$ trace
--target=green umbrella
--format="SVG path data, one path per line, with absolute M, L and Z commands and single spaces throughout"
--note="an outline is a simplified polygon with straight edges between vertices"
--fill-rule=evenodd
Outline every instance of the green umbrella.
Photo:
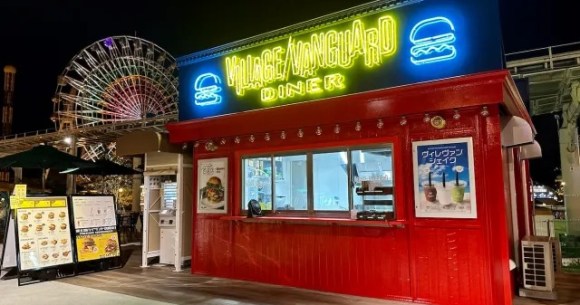
M 61 151 L 53 147 L 44 145 L 40 145 L 28 150 L 0 158 L 0 168 L 4 168 L 17 167 L 29 169 L 42 169 L 42 189 L 44 192 L 45 186 L 45 170 L 51 169 L 58 170 L 64 170 L 74 168 L 83 168 L 96 167 L 95 163 L 88 161 Z
M 94 162 L 94 167 L 77 168 L 73 170 L 67 170 L 66 173 L 74 174 L 79 175 L 96 175 L 100 176 L 115 175 L 129 175 L 142 174 L 142 172 L 116 163 L 105 159 L 101 159 Z

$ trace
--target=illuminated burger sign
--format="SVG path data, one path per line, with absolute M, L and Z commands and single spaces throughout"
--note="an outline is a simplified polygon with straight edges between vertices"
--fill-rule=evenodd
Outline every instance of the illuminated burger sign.
M 420 65 L 453 59 L 457 54 L 456 48 L 453 44 L 456 39 L 454 25 L 450 20 L 444 17 L 436 17 L 423 20 L 415 25 L 412 29 L 410 35 L 410 40 L 413 45 L 410 50 L 411 56 L 411 62 L 416 65 Z

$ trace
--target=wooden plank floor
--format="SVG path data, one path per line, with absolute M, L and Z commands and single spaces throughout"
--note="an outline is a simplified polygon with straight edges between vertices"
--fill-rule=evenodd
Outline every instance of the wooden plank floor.
M 127 248 L 124 252 L 127 263 L 123 268 L 101 272 L 97 272 L 61 280 L 66 283 L 134 296 L 148 299 L 176 304 L 216 305 L 221 304 L 254 305 L 284 304 L 307 305 L 335 304 L 340 305 L 398 305 L 411 304 L 404 302 L 388 301 L 292 288 L 287 287 L 209 277 L 192 275 L 186 270 L 182 272 L 173 272 L 171 267 L 159 267 L 141 268 L 140 247 Z M 548 301 L 517 297 L 513 300 L 515 305 L 557 305 L 568 304 L 580 305 L 580 275 L 557 275 L 559 301 Z

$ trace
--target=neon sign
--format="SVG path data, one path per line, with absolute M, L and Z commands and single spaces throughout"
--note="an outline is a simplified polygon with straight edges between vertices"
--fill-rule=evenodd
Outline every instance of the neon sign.
M 385 59 L 396 53 L 397 47 L 396 21 L 392 16 L 387 15 L 377 18 L 376 25 L 368 27 L 361 19 L 354 20 L 347 29 L 341 31 L 331 30 L 312 34 L 304 39 L 297 39 L 291 36 L 287 39 L 285 47 L 279 45 L 265 49 L 258 55 L 248 55 L 244 57 L 236 55 L 225 57 L 225 70 L 227 77 L 227 86 L 235 88 L 237 96 L 243 96 L 248 90 L 260 90 L 261 102 L 270 102 L 279 99 L 284 99 L 298 95 L 303 96 L 327 90 L 343 89 L 345 77 L 341 74 L 335 73 L 319 76 L 318 71 L 329 69 L 350 69 L 358 59 L 363 61 L 365 66 L 369 68 L 380 66 Z M 275 82 L 288 82 L 291 77 L 298 77 L 302 79 L 294 83 L 285 83 L 274 87 L 268 86 Z
M 179 113 L 180 120 L 194 119 L 335 97 L 494 70 L 503 69 L 501 41 L 497 3 L 493 1 L 429 0 L 413 0 L 387 6 L 381 1 L 363 8 L 343 11 L 316 20 L 273 32 L 184 56 L 178 59 L 180 96 Z
M 452 59 L 456 57 L 457 51 L 453 44 L 456 40 L 455 32 L 455 28 L 453 24 L 448 18 L 442 17 L 435 17 L 420 21 L 411 30 L 409 39 L 413 46 L 410 50 L 411 56 L 410 60 L 413 64 L 418 65 L 428 64 Z M 432 34 L 432 31 L 436 30 L 436 25 L 444 25 L 443 33 L 439 34 L 438 33 Z
M 203 106 L 217 104 L 221 103 L 222 99 L 221 94 L 218 94 L 222 91 L 221 84 L 221 79 L 216 75 L 212 73 L 204 73 L 197 77 L 194 84 L 194 88 L 195 92 L 194 96 L 196 105 Z

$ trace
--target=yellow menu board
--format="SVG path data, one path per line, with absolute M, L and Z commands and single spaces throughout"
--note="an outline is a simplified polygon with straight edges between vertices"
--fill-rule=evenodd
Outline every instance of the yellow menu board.
M 67 197 L 30 197 L 22 199 L 20 208 L 16 210 L 18 250 L 20 259 L 19 264 L 20 270 L 31 270 L 60 265 L 73 263 L 72 247 L 69 214 L 66 203 Z

